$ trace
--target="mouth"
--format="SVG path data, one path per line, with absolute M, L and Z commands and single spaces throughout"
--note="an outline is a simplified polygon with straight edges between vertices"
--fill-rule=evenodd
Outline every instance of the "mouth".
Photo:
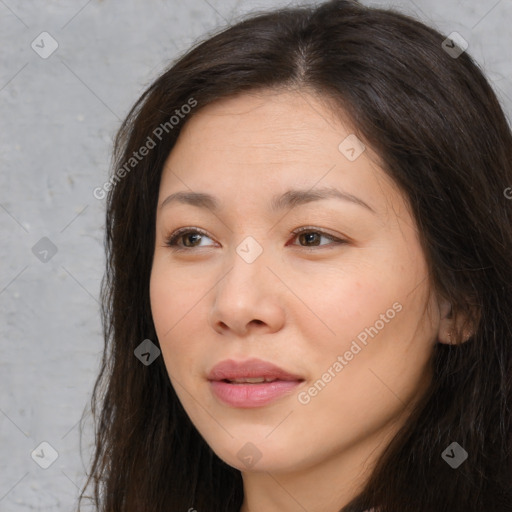
M 223 403 L 236 408 L 248 408 L 261 407 L 282 397 L 290 394 L 306 380 L 302 377 L 289 372 L 271 363 L 257 359 L 252 359 L 245 361 L 237 362 L 233 360 L 226 360 L 213 367 L 208 376 L 210 388 L 215 397 Z
M 281 379 L 274 378 L 257 377 L 253 378 L 247 378 L 227 379 L 223 379 L 222 382 L 225 382 L 233 384 L 259 384 L 269 382 L 274 382 Z

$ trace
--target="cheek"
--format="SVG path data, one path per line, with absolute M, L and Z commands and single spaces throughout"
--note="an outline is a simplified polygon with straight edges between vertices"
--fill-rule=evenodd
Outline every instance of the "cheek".
M 192 277 L 188 278 L 184 278 L 179 268 L 175 268 L 169 264 L 165 257 L 157 253 L 154 260 L 150 279 L 150 293 L 151 309 L 156 329 L 161 334 L 166 334 L 160 341 L 165 343 L 167 337 L 172 338 L 171 334 L 178 328 L 183 321 L 186 321 L 186 315 L 191 312 L 195 303 L 199 300 L 197 288 L 192 281 Z
M 168 277 L 165 272 L 161 271 L 158 265 L 154 263 L 151 274 L 150 283 L 150 298 L 151 310 L 154 324 L 161 343 L 165 341 L 163 334 L 171 328 L 173 324 L 171 316 L 175 314 L 176 306 L 175 293 L 172 293 L 168 281 Z
M 156 331 L 164 357 L 167 363 L 168 359 L 166 355 L 171 349 L 174 353 L 179 344 L 173 347 L 173 340 L 176 339 L 175 333 L 180 328 L 180 318 L 183 318 L 186 313 L 184 307 L 186 302 L 183 298 L 182 293 L 177 293 L 176 285 L 170 272 L 164 271 L 162 267 L 155 263 L 152 270 L 150 284 L 150 297 L 152 316 Z
M 299 307 L 300 313 L 296 320 L 302 327 L 310 330 L 307 339 L 314 339 L 316 347 L 315 351 L 319 356 L 323 354 L 342 353 L 349 348 L 352 341 L 359 335 L 364 342 L 365 328 L 371 326 L 380 319 L 380 315 L 391 309 L 388 316 L 394 316 L 395 312 L 392 308 L 398 294 L 394 292 L 396 284 L 382 281 L 382 274 L 379 269 L 366 267 L 340 272 L 332 273 L 329 279 L 322 278 L 316 287 L 308 290 L 305 301 L 308 308 Z M 306 317 L 312 316 L 307 322 L 302 318 Z
M 208 288 L 193 282 L 193 278 L 175 268 L 171 269 L 168 262 L 155 259 L 150 280 L 150 301 L 153 320 L 165 363 L 169 373 L 176 376 L 187 373 L 196 364 L 201 342 L 204 338 L 204 322 L 194 321 L 199 315 L 203 315 L 207 297 L 204 296 Z M 202 334 L 198 331 L 202 329 Z
M 379 375 L 395 389 L 409 393 L 426 378 L 427 364 L 432 351 L 435 337 L 435 326 L 423 312 L 428 295 L 425 281 L 420 287 L 419 269 L 410 268 L 408 274 L 397 262 L 394 266 L 366 268 L 333 277 L 331 283 L 339 283 L 334 287 L 326 284 L 308 294 L 308 303 L 315 312 L 314 323 L 296 318 L 306 338 L 314 343 L 307 348 L 308 358 L 314 370 L 312 375 L 316 380 L 329 371 L 344 377 L 335 379 L 340 385 L 339 392 L 348 398 L 345 389 L 360 389 L 363 396 L 371 396 L 371 386 L 384 386 L 375 373 Z M 337 370 L 332 368 L 338 361 Z M 339 355 L 344 359 L 340 364 Z

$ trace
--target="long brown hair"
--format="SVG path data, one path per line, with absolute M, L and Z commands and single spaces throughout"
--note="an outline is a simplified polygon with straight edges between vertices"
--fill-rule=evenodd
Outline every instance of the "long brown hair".
M 196 510 L 200 512 L 239 512 L 243 497 L 241 473 L 218 458 L 195 429 L 181 405 L 170 382 L 162 356 L 146 367 L 133 353 L 145 338 L 158 345 L 149 302 L 149 283 L 155 240 L 155 216 L 162 167 L 186 122 L 204 106 L 216 100 L 263 87 L 313 91 L 351 119 L 359 138 L 378 152 L 390 177 L 398 184 L 411 205 L 436 291 L 452 302 L 452 315 L 470 314 L 475 326 L 469 342 L 436 345 L 432 355 L 433 380 L 425 397 L 384 452 L 363 491 L 342 511 L 357 512 L 376 506 L 382 512 L 471 512 L 512 510 L 512 203 L 504 191 L 512 185 L 512 135 L 504 113 L 490 85 L 466 51 L 456 56 L 443 43 L 446 36 L 405 15 L 393 11 L 366 7 L 350 0 L 333 0 L 317 6 L 289 8 L 253 15 L 196 45 L 158 78 L 137 101 L 119 130 L 115 144 L 112 180 L 108 187 L 105 243 L 107 266 L 102 286 L 105 349 L 91 404 L 96 424 L 96 451 L 80 503 L 91 480 L 94 484 L 94 496 L 90 497 L 100 512 L 162 512 Z M 440 455 L 455 441 L 469 454 L 467 462 L 453 470 Z M 140 147 L 150 148 L 142 158 Z

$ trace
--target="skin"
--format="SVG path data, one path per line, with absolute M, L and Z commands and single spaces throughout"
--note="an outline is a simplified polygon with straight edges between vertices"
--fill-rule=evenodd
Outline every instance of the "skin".
M 378 163 L 378 157 L 369 146 L 352 162 L 337 147 L 356 130 L 311 92 L 265 91 L 220 100 L 206 107 L 188 121 L 164 166 L 158 201 L 155 254 L 151 274 L 150 293 L 153 318 L 169 378 L 193 424 L 219 457 L 242 472 L 245 497 L 241 512 L 285 511 L 336 512 L 361 490 L 375 462 L 430 382 L 429 357 L 436 342 L 448 342 L 450 306 L 430 290 L 427 264 L 406 199 Z M 298 389 L 261 408 L 242 409 L 223 404 L 212 394 L 206 375 L 215 364 L 226 359 L 242 360 L 254 357 L 269 361 L 305 379 Z M 374 210 L 333 198 L 307 203 L 286 211 L 271 213 L 269 199 L 291 188 L 316 189 L 329 185 L 358 197 Z M 361 349 L 338 373 L 332 367 L 362 331 L 373 325 L 397 302 L 401 308 Z M 178 202 L 159 207 L 168 195 L 180 191 L 214 194 L 222 206 L 218 212 Z M 249 264 L 235 250 L 250 235 L 264 251 Z M 184 236 L 177 240 L 183 251 L 174 251 L 165 240 L 180 227 L 201 228 L 209 235 Z M 262 456 L 251 468 L 236 453 L 250 441 Z M 331 367 L 331 379 L 314 397 L 306 393 Z M 294 229 L 311 226 L 309 235 L 292 235 Z M 317 231 L 348 241 L 338 244 Z M 311 398 L 307 404 L 299 402 L 298 393 Z

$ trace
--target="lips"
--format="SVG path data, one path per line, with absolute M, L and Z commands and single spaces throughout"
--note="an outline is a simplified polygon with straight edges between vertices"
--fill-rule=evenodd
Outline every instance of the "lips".
M 294 390 L 305 380 L 301 377 L 272 364 L 258 359 L 251 359 L 246 361 L 238 362 L 231 360 L 223 361 L 212 368 L 207 377 L 213 394 L 223 403 L 238 408 L 246 408 L 261 407 L 285 395 L 289 395 Z
M 304 380 L 302 377 L 288 372 L 273 364 L 259 359 L 252 359 L 239 362 L 232 360 L 225 360 L 213 367 L 207 377 L 211 381 L 242 381 L 252 379 L 258 379 L 288 381 L 300 381 Z

